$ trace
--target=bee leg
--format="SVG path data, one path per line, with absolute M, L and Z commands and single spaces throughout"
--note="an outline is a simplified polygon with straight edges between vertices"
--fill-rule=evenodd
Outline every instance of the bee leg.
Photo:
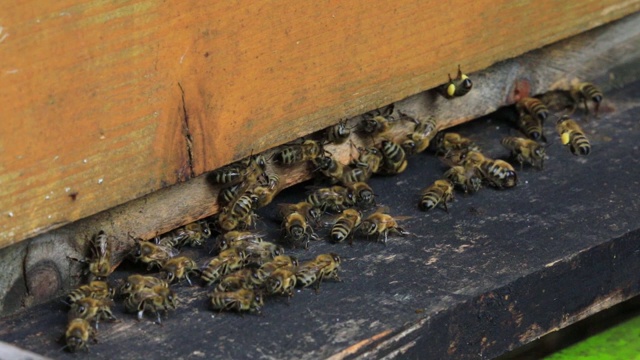
M 159 311 L 156 311 L 157 318 L 157 322 L 156 323 L 161 326 L 163 326 L 161 318 L 161 315 Z
M 449 213 L 447 203 L 447 199 L 445 199 L 447 198 L 443 199 L 443 205 L 446 213 Z
M 188 275 L 188 272 L 186 272 L 185 275 L 186 280 L 187 280 L 190 286 L 194 286 L 193 285 Z

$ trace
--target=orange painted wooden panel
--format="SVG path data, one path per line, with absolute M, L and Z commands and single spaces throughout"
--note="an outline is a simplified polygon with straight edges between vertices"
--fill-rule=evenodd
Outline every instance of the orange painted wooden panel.
M 435 2 L 400 0 L 285 2 L 262 1 L 166 2 L 155 0 L 121 1 L 61 1 L 27 0 L 0 3 L 0 247 L 112 207 L 257 152 L 327 126 L 344 117 L 355 115 L 438 85 L 460 64 L 468 73 L 639 10 L 640 1 L 474 1 Z

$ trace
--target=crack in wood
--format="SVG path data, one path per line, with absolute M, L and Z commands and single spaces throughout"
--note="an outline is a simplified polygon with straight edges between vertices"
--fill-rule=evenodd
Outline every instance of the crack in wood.
M 187 110 L 185 98 L 185 92 L 181 84 L 177 82 L 181 92 L 182 107 L 183 117 L 182 115 L 183 125 L 183 135 L 186 141 L 188 160 L 189 178 L 193 178 L 195 175 L 193 163 L 194 163 L 193 156 L 193 142 L 191 133 L 189 127 L 189 116 Z

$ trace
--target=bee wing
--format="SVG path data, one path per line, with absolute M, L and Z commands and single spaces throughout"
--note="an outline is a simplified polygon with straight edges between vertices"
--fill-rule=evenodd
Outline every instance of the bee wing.
M 385 205 L 380 205 L 382 206 L 378 206 L 378 207 L 372 215 L 374 214 L 381 213 L 388 213 L 390 210 L 389 206 Z

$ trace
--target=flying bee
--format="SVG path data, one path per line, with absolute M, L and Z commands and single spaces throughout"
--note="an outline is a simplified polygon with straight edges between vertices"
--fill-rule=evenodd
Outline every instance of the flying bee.
M 286 216 L 282 224 L 282 238 L 295 247 L 297 243 L 302 243 L 303 247 L 308 250 L 308 240 L 318 240 L 317 236 L 313 230 L 308 224 L 304 215 L 297 212 L 292 212 Z
M 352 206 L 354 203 L 353 194 L 346 188 L 339 186 L 335 186 L 328 188 L 319 188 L 314 191 L 308 196 L 306 201 L 310 204 L 324 211 L 330 210 L 334 212 L 340 212 L 348 207 Z
M 445 133 L 438 133 L 435 138 L 436 142 L 436 152 L 440 153 L 445 155 L 445 157 L 452 152 L 461 150 L 468 151 L 480 151 L 480 149 L 472 140 L 461 135 L 457 133 L 449 132 Z
M 89 260 L 69 257 L 69 259 L 83 263 L 90 265 L 88 269 L 92 279 L 101 280 L 105 279 L 112 273 L 111 262 L 111 255 L 112 251 L 111 244 L 108 237 L 105 232 L 101 230 L 93 238 L 90 245 L 91 251 L 91 255 Z
M 382 207 L 362 221 L 360 228 L 359 227 L 360 232 L 368 237 L 373 235 L 377 235 L 377 240 L 386 245 L 389 234 L 395 234 L 401 236 L 411 234 L 399 226 L 397 221 L 401 218 L 395 218 L 389 215 L 384 212 L 386 208 Z
M 332 143 L 337 145 L 342 144 L 348 139 L 351 133 L 351 128 L 346 126 L 346 120 L 342 120 L 337 124 L 326 129 L 326 138 L 329 143 Z
M 373 190 L 367 183 L 359 181 L 361 182 L 354 182 L 346 183 L 346 186 L 353 195 L 354 197 L 354 204 L 362 209 L 367 209 L 375 206 L 375 195 Z
M 525 97 L 516 102 L 516 109 L 521 115 L 526 113 L 532 116 L 538 120 L 542 124 L 549 114 L 548 108 L 546 106 L 542 101 L 536 98 L 530 97 Z
M 446 84 L 439 86 L 439 91 L 445 98 L 450 99 L 463 96 L 467 94 L 472 88 L 473 84 L 470 78 L 466 75 L 462 73 L 459 64 L 457 76 L 453 80 L 449 73 L 449 80 Z
M 535 141 L 528 139 L 516 137 L 505 137 L 501 140 L 501 144 L 506 148 L 511 151 L 511 153 L 521 165 L 526 162 L 535 167 L 536 167 L 542 170 L 545 156 L 545 148 Z
M 329 253 L 325 254 L 320 254 L 313 260 L 302 263 L 297 269 L 296 274 L 297 285 L 303 287 L 307 287 L 315 283 L 316 285 L 316 291 L 318 290 L 321 282 L 326 278 L 341 281 L 338 274 L 341 262 L 340 256 L 334 253 Z
M 323 143 L 318 141 L 308 139 L 299 144 L 294 144 L 286 146 L 276 154 L 276 161 L 281 164 L 288 166 L 305 161 L 312 160 L 325 153 Z
M 330 232 L 331 240 L 337 243 L 341 242 L 348 238 L 352 238 L 354 233 L 360 225 L 362 220 L 362 216 L 360 212 L 354 209 L 345 209 L 332 227 Z
M 145 312 L 154 313 L 157 317 L 157 323 L 162 324 L 160 311 L 164 311 L 166 315 L 169 309 L 177 309 L 178 297 L 172 290 L 167 287 L 161 286 L 155 286 L 151 288 L 145 287 L 136 292 L 132 293 L 124 302 L 126 312 L 137 313 L 137 319 L 141 321 Z
M 259 274 L 259 269 L 251 268 L 243 268 L 222 277 L 215 290 L 217 292 L 222 292 L 235 291 L 241 289 L 255 289 L 263 284 L 264 280 Z
M 135 239 L 135 247 L 133 254 L 134 259 L 147 265 L 147 270 L 151 269 L 155 266 L 161 267 L 163 262 L 177 255 L 179 253 L 174 248 L 166 246 L 158 245 L 148 241 L 142 241 L 139 239 Z
M 91 326 L 87 320 L 80 318 L 74 318 L 69 321 L 65 334 L 65 340 L 66 344 L 64 348 L 68 349 L 71 352 L 75 352 L 81 350 L 89 351 L 88 346 L 89 340 L 91 340 L 95 343 L 97 342 L 95 329 Z
M 562 145 L 568 145 L 573 155 L 588 155 L 592 149 L 589 141 L 580 127 L 576 122 L 565 115 L 559 119 L 556 125 L 556 129 L 561 138 Z
M 210 301 L 212 309 L 222 311 L 224 310 L 241 312 L 244 311 L 255 312 L 260 313 L 261 309 L 264 305 L 262 296 L 260 293 L 250 289 L 242 289 L 230 292 L 214 292 L 210 294 Z
M 386 140 L 381 141 L 381 146 L 380 150 L 383 156 L 383 162 L 381 168 L 381 173 L 390 174 L 398 174 L 403 172 L 406 168 L 408 163 L 406 159 L 406 154 L 402 147 L 396 143 L 392 141 Z
M 166 281 L 157 277 L 137 274 L 134 274 L 127 277 L 127 279 L 120 288 L 120 294 L 125 297 L 129 296 L 140 291 L 145 288 L 153 288 L 158 286 L 169 287 L 169 283 Z
M 279 267 L 270 274 L 265 281 L 265 287 L 268 294 L 274 295 L 278 294 L 282 295 L 286 295 L 290 298 L 293 294 L 293 291 L 295 287 L 297 282 L 295 269 L 291 267 Z
M 439 204 L 443 205 L 446 212 L 448 212 L 447 203 L 448 202 L 453 200 L 453 191 L 454 185 L 449 180 L 441 179 L 435 181 L 433 184 L 423 190 L 419 204 L 420 211 L 428 211 L 434 208 Z
M 361 132 L 368 134 L 382 134 L 386 132 L 391 128 L 392 124 L 395 120 L 392 115 L 394 109 L 394 105 L 392 104 L 380 109 L 379 109 L 366 113 L 362 116 L 362 120 L 359 126 Z
M 465 194 L 469 192 L 475 192 L 479 191 L 482 185 L 482 181 L 481 177 L 477 173 L 477 169 L 470 167 L 469 168 L 459 165 L 457 165 L 452 167 L 444 173 L 443 177 L 451 182 L 455 186 L 457 186 L 464 191 Z
M 542 122 L 534 117 L 527 113 L 520 114 L 520 116 L 517 124 L 520 130 L 529 138 L 535 140 L 541 140 L 546 142 L 546 139 L 544 135 L 543 130 Z
M 304 215 L 306 220 L 311 223 L 316 224 L 318 220 L 323 214 L 323 210 L 306 201 L 304 201 L 294 204 L 282 203 L 278 205 L 278 213 L 280 218 L 284 219 L 289 214 L 295 212 L 299 213 Z
M 162 271 L 165 272 L 167 281 L 170 283 L 175 282 L 173 281 L 178 280 L 186 279 L 191 286 L 192 284 L 188 274 L 199 274 L 200 272 L 198 266 L 194 260 L 185 256 L 179 256 L 167 260 L 162 263 Z
M 220 254 L 209 261 L 206 266 L 202 268 L 201 277 L 207 287 L 220 279 L 223 276 L 239 269 L 245 266 L 247 256 L 244 251 L 236 248 L 230 248 L 220 252 Z
M 90 321 L 94 321 L 97 329 L 99 321 L 104 320 L 117 321 L 111 310 L 111 306 L 113 306 L 113 300 L 107 298 L 101 299 L 86 297 L 85 298 L 79 299 L 72 304 L 68 315 L 69 319 L 80 318 Z
M 573 98 L 574 102 L 573 110 L 575 110 L 581 101 L 584 105 L 585 109 L 588 114 L 589 110 L 587 104 L 587 100 L 593 101 L 595 105 L 594 110 L 595 115 L 597 118 L 599 107 L 603 99 L 603 95 L 601 91 L 598 87 L 591 83 L 587 82 L 581 82 L 577 84 L 572 86 L 570 90 L 571 97 Z
M 67 299 L 70 304 L 74 303 L 81 299 L 85 298 L 104 299 L 112 299 L 115 294 L 115 289 L 109 286 L 108 282 L 95 280 L 90 282 L 89 284 L 82 285 L 68 294 Z

